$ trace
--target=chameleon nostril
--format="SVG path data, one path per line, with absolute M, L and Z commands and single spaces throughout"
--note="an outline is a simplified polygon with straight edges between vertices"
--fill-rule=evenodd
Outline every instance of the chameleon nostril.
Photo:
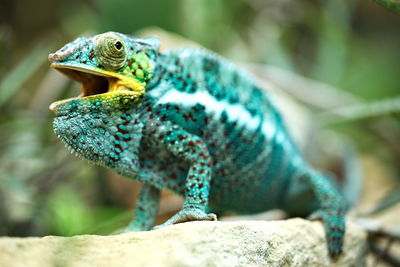
M 58 59 L 58 57 L 56 53 L 50 53 L 48 56 L 48 60 L 51 61 L 51 62 L 59 60 Z
M 56 51 L 58 52 L 50 53 L 48 56 L 48 60 L 51 62 L 55 62 L 60 61 L 66 58 L 69 53 L 64 53 L 66 52 L 61 53 L 60 51 Z

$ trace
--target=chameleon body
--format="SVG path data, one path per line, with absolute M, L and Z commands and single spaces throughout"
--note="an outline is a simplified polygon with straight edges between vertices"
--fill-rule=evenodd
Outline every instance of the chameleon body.
M 165 188 L 184 197 L 185 202 L 181 210 L 161 226 L 194 220 L 216 220 L 216 215 L 226 211 L 242 213 L 253 213 L 279 207 L 292 215 L 323 219 L 330 256 L 340 255 L 344 238 L 346 202 L 332 180 L 314 169 L 303 159 L 288 133 L 281 117 L 270 97 L 254 80 L 250 75 L 214 53 L 204 50 L 187 49 L 159 52 L 159 41 L 151 38 L 140 39 L 113 32 L 109 32 L 89 38 L 80 38 L 49 55 L 53 67 L 83 84 L 82 96 L 55 102 L 49 108 L 55 112 L 54 128 L 56 135 L 77 155 L 96 164 L 104 166 L 128 178 L 138 180 L 143 183 L 137 203 L 134 219 L 127 229 L 133 231 L 152 229 L 158 209 L 160 189 Z

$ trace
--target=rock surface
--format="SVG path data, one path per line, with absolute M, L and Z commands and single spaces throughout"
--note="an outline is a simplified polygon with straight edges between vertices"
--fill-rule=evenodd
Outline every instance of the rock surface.
M 366 234 L 353 223 L 348 223 L 344 252 L 335 262 L 328 258 L 323 227 L 320 222 L 312 222 L 297 218 L 284 221 L 195 222 L 180 224 L 153 231 L 130 233 L 108 236 L 85 235 L 70 237 L 62 237 L 50 236 L 39 238 L 0 238 L 0 266 L 55 266 L 60 267 L 71 266 L 329 266 L 363 266 L 366 252 Z

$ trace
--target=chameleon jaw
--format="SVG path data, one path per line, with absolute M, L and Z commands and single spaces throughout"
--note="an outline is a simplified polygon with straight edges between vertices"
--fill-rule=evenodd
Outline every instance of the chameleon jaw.
M 133 79 L 130 79 L 118 73 L 94 68 L 87 68 L 87 66 L 75 66 L 57 63 L 52 63 L 51 66 L 52 67 L 74 80 L 82 83 L 81 94 L 77 97 L 56 101 L 50 105 L 50 110 L 54 111 L 59 104 L 78 99 L 84 99 L 103 98 L 108 99 L 117 96 L 126 96 L 131 99 L 139 98 L 144 95 L 145 84 Z

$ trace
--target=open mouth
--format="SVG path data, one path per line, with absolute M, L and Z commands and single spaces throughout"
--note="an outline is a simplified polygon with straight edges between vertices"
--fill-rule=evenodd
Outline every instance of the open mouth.
M 78 97 L 66 99 L 54 102 L 49 108 L 54 112 L 55 107 L 61 103 L 78 98 L 87 98 L 95 96 L 106 95 L 112 94 L 117 95 L 133 96 L 137 97 L 143 95 L 144 91 L 144 85 L 135 80 L 131 80 L 120 74 L 114 72 L 103 70 L 99 70 L 67 65 L 52 63 L 51 66 L 72 79 L 82 84 L 81 93 Z
M 94 95 L 103 94 L 111 91 L 115 91 L 115 85 L 118 80 L 118 78 L 112 76 L 102 72 L 93 70 L 76 67 L 54 64 L 54 62 L 51 66 L 72 79 L 82 84 L 81 93 L 80 97 L 85 97 Z M 131 91 L 128 89 L 121 86 L 117 89 L 129 91 Z

